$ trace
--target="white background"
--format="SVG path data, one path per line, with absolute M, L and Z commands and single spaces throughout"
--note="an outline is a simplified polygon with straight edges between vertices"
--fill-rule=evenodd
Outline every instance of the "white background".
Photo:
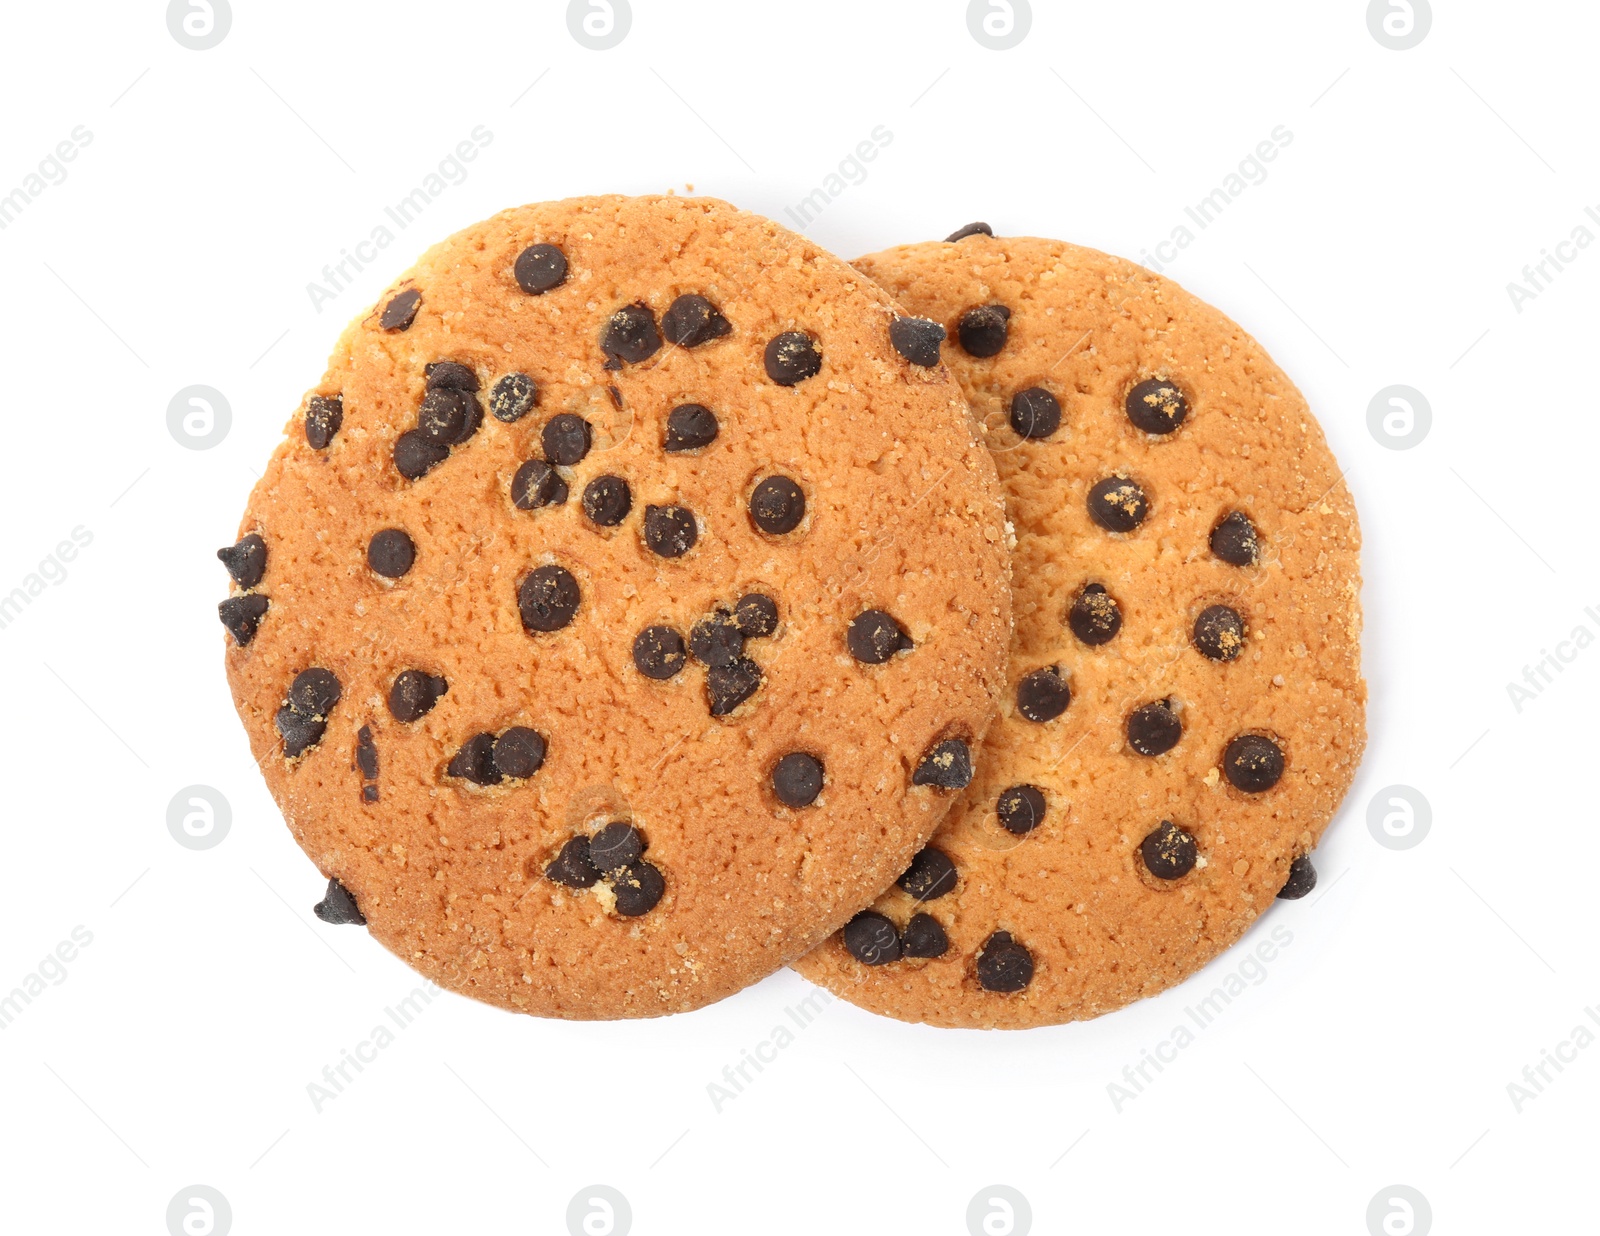
M 10 192 L 79 124 L 93 140 L 0 234 L 7 474 L 0 492 L 0 595 L 19 585 L 79 525 L 94 539 L 0 634 L 7 795 L 0 925 L 0 995 L 82 925 L 94 939 L 0 1034 L 0 1204 L 11 1232 L 163 1233 L 172 1196 L 198 1182 L 226 1195 L 235 1232 L 563 1232 L 572 1195 L 597 1181 L 623 1191 L 637 1232 L 964 1231 L 973 1194 L 998 1182 L 1027 1196 L 1034 1230 L 1366 1233 L 1369 1200 L 1399 1182 L 1427 1196 L 1435 1232 L 1568 1231 L 1590 1226 L 1600 1045 L 1583 1051 L 1518 1113 L 1506 1088 L 1600 1004 L 1594 949 L 1596 650 L 1585 649 L 1519 713 L 1506 686 L 1580 624 L 1600 635 L 1593 509 L 1598 245 L 1517 311 L 1505 286 L 1600 207 L 1593 76 L 1600 15 L 1589 3 L 1439 3 L 1423 42 L 1395 52 L 1369 34 L 1363 1 L 1035 5 L 1031 33 L 1012 51 L 986 50 L 967 31 L 964 0 L 634 3 L 632 31 L 614 50 L 588 51 L 568 33 L 564 2 L 337 3 L 235 0 L 231 32 L 211 51 L 180 47 L 157 0 L 8 5 L 0 22 L 0 193 Z M 223 680 L 219 564 L 256 474 L 338 334 L 426 244 L 511 203 L 606 191 L 711 193 L 781 220 L 880 124 L 893 140 L 806 231 L 845 257 L 985 219 L 1000 233 L 1058 236 L 1139 259 L 1280 124 L 1294 140 L 1166 272 L 1243 322 L 1307 392 L 1362 512 L 1372 742 L 1353 792 L 1318 853 L 1319 891 L 1273 909 L 1249 942 L 1176 991 L 1092 1023 L 1006 1035 L 909 1027 L 833 1003 L 719 1113 L 706 1090 L 812 989 L 788 972 L 696 1014 L 632 1025 L 544 1023 L 442 995 L 335 1100 L 316 1113 L 305 1088 L 416 985 L 413 974 L 358 930 L 322 926 L 309 912 L 322 889 L 255 773 Z M 318 313 L 306 289 L 479 124 L 493 140 L 383 257 Z M 1278 924 L 1294 937 L 1254 985 L 1119 1112 L 1106 1089 Z M 232 804 L 232 831 L 208 851 L 181 848 L 165 825 L 169 799 L 200 782 Z M 1367 430 L 1368 401 L 1395 382 L 1426 394 L 1433 427 L 1415 449 L 1389 450 Z M 1385 849 L 1367 828 L 1368 800 L 1398 782 L 1432 803 L 1432 831 L 1411 850 Z M 188 450 L 168 433 L 167 403 L 191 383 L 226 395 L 232 430 L 214 449 Z

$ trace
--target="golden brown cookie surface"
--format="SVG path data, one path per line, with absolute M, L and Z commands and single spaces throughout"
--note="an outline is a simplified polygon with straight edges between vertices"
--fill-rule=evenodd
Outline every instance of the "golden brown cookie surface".
M 955 383 L 943 369 L 910 366 L 888 341 L 893 302 L 849 267 L 777 225 L 710 199 L 591 198 L 512 209 L 438 244 L 341 338 L 323 381 L 297 414 L 252 496 L 229 564 L 237 589 L 225 606 L 228 675 L 257 760 L 301 847 L 336 884 L 318 913 L 330 921 L 363 919 L 383 945 L 442 985 L 512 1009 L 566 1017 L 644 1016 L 695 1008 L 761 978 L 835 930 L 904 867 L 953 799 L 919 772 L 985 732 L 1003 686 L 1010 613 L 1003 507 L 994 471 Z M 890 615 L 897 639 L 881 664 L 851 655 L 851 625 L 868 610 Z
M 972 235 L 958 241 L 902 246 L 857 262 L 914 313 L 948 328 L 943 354 L 987 428 L 1015 528 L 1015 630 L 1006 702 L 981 751 L 976 779 L 896 888 L 795 968 L 862 1007 L 904 1019 L 953 1026 L 1027 1027 L 1092 1017 L 1178 982 L 1236 940 L 1277 895 L 1308 892 L 1310 852 L 1350 784 L 1364 744 L 1364 684 L 1360 675 L 1359 535 L 1353 503 L 1316 422 L 1292 383 L 1239 327 L 1174 284 L 1128 262 L 1056 241 Z

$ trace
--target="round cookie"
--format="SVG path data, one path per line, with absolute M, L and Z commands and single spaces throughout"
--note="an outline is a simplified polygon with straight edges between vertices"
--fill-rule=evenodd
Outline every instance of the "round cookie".
M 1347 790 L 1364 746 L 1364 684 L 1360 675 L 1359 536 L 1354 504 L 1304 398 L 1257 344 L 1230 320 L 1170 282 L 1126 261 L 1052 240 L 990 237 L 986 226 L 951 241 L 894 248 L 856 263 L 916 315 L 947 328 L 943 354 L 988 432 L 1015 529 L 1015 628 L 1006 702 L 980 753 L 977 776 L 930 844 L 876 906 L 796 966 L 802 974 L 862 1007 L 903 1019 L 949 1026 L 1019 1028 L 1093 1017 L 1175 984 L 1232 944 L 1277 896 L 1304 896 L 1316 879 L 1308 856 Z
M 773 971 L 832 933 L 902 871 L 954 800 L 1004 689 L 1010 614 L 1004 498 L 958 385 L 942 366 L 913 366 L 892 347 L 893 300 L 843 262 L 775 224 L 711 199 L 600 197 L 514 208 L 437 244 L 346 332 L 250 498 L 238 545 L 222 551 L 238 589 L 223 605 L 229 680 L 256 757 L 297 841 L 332 883 L 317 912 L 325 921 L 356 923 L 441 986 L 538 1015 L 597 1018 L 655 1015 L 703 1006 Z M 867 662 L 851 654 L 851 631 L 862 615 L 883 613 L 898 633 L 891 655 Z

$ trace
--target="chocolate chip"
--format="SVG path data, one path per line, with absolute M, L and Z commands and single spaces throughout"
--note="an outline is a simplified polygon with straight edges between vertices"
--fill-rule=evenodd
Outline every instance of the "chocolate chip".
M 1165 880 L 1177 879 L 1191 871 L 1197 863 L 1198 849 L 1194 836 L 1167 820 L 1163 820 L 1158 827 L 1145 836 L 1140 845 L 1140 853 L 1145 866 L 1152 875 Z
M 377 784 L 367 784 L 362 787 L 362 801 L 368 803 L 376 803 L 379 799 L 379 790 Z
M 694 513 L 683 506 L 663 506 L 647 505 L 643 524 L 644 538 L 647 545 L 657 555 L 667 558 L 677 558 L 687 553 L 696 544 L 698 532 Z
M 1134 481 L 1126 477 L 1112 476 L 1099 481 L 1090 489 L 1088 497 L 1088 511 L 1095 523 L 1108 531 L 1125 533 L 1134 530 L 1142 523 L 1148 512 L 1148 504 L 1142 488 Z
M 570 466 L 577 464 L 590 452 L 592 441 L 591 427 L 585 419 L 573 413 L 561 413 L 551 418 L 541 432 L 541 439 L 546 458 L 552 464 Z
M 1254 566 L 1258 559 L 1259 543 L 1257 530 L 1248 516 L 1238 511 L 1232 511 L 1212 531 L 1209 541 L 1211 552 L 1218 558 L 1230 564 L 1241 567 Z
M 1236 659 L 1244 649 L 1246 634 L 1245 624 L 1238 613 L 1226 605 L 1217 604 L 1207 607 L 1197 617 L 1193 626 L 1192 636 L 1195 648 L 1212 661 L 1226 662 Z
M 1277 895 L 1278 899 L 1294 900 L 1303 898 L 1315 889 L 1317 882 L 1317 873 L 1308 854 L 1301 854 L 1292 860 L 1287 880 Z
M 742 656 L 744 638 L 735 616 L 724 610 L 720 610 L 698 621 L 691 629 L 689 640 L 689 651 L 702 663 L 710 667 L 725 667 L 731 665 Z
M 843 928 L 842 936 L 844 944 L 850 955 L 867 966 L 877 966 L 898 961 L 902 955 L 901 941 L 894 925 L 887 917 L 874 911 L 864 910 L 853 917 Z
M 1224 753 L 1223 770 L 1229 782 L 1238 789 L 1250 793 L 1264 792 L 1277 784 L 1284 770 L 1285 760 L 1281 749 L 1272 739 L 1256 734 L 1244 734 L 1236 737 L 1229 743 Z
M 776 631 L 779 619 L 777 603 L 770 597 L 756 592 L 740 597 L 735 608 L 735 620 L 741 634 L 747 639 L 770 636 Z
M 610 367 L 619 368 L 622 362 L 637 363 L 646 359 L 660 349 L 662 341 L 653 314 L 643 303 L 637 303 L 618 310 L 610 317 L 603 329 L 600 341 L 601 348 L 611 362 Z
M 749 502 L 750 515 L 757 528 L 772 535 L 782 535 L 794 530 L 803 519 L 806 507 L 805 497 L 799 486 L 790 478 L 782 476 L 771 476 L 760 481 L 752 492 Z
M 1028 440 L 1047 439 L 1059 429 L 1061 421 L 1061 407 L 1053 393 L 1041 387 L 1032 387 L 1015 393 L 1010 402 L 1009 416 L 1011 428 L 1021 437 Z
M 389 301 L 382 312 L 380 322 L 381 328 L 388 332 L 405 331 L 412 325 L 421 302 L 421 294 L 416 288 L 410 288 L 399 293 Z
M 491 757 L 495 768 L 505 777 L 523 779 L 533 776 L 542 766 L 546 755 L 546 741 L 540 734 L 528 727 L 517 726 L 506 729 L 494 742 Z
M 370 568 L 384 578 L 397 579 L 407 574 L 414 565 L 416 553 L 414 542 L 405 531 L 395 528 L 380 530 L 370 539 L 367 551 L 367 561 Z
M 1170 706 L 1170 702 L 1163 700 L 1142 705 L 1129 714 L 1126 723 L 1127 741 L 1134 751 L 1145 756 L 1158 756 L 1172 749 L 1182 737 L 1182 724 Z
M 901 356 L 911 363 L 919 366 L 930 367 L 939 364 L 941 346 L 946 336 L 945 328 L 940 324 L 929 319 L 911 316 L 900 316 L 891 321 L 889 328 L 889 337 L 892 345 Z
M 631 510 L 631 492 L 626 481 L 616 475 L 603 475 L 590 481 L 583 491 L 582 504 L 585 515 L 598 526 L 607 527 L 619 525 Z
M 450 761 L 447 767 L 447 775 L 463 779 L 481 786 L 498 785 L 504 778 L 493 762 L 494 733 L 479 733 L 468 739 Z
M 589 888 L 599 881 L 601 874 L 594 866 L 590 858 L 590 842 L 588 837 L 580 835 L 567 841 L 555 859 L 545 869 L 544 875 L 552 881 L 567 887 L 577 889 Z
M 532 378 L 523 373 L 513 373 L 500 378 L 491 390 L 489 407 L 492 415 L 502 422 L 513 423 L 525 415 L 535 404 L 537 396 L 537 386 Z
M 941 956 L 948 950 L 949 940 L 944 928 L 937 920 L 927 913 L 917 913 L 910 918 L 901 937 L 903 956 L 910 958 L 935 958 Z
M 780 386 L 796 386 L 808 378 L 815 377 L 822 368 L 822 352 L 815 339 L 803 331 L 787 330 L 769 339 L 764 359 L 767 369 L 767 376 Z
M 573 620 L 579 604 L 580 594 L 577 582 L 570 572 L 560 566 L 543 566 L 532 571 L 520 583 L 518 589 L 518 605 L 523 626 L 529 631 L 552 632 L 564 628 Z
M 957 882 L 956 868 L 951 859 L 942 850 L 929 846 L 919 851 L 908 868 L 896 881 L 899 887 L 920 902 L 939 898 L 954 890 Z
M 219 619 L 241 647 L 249 644 L 256 634 L 260 621 L 269 608 L 268 598 L 262 594 L 252 593 L 228 598 L 218 605 Z
M 625 917 L 638 917 L 644 915 L 657 905 L 665 891 L 665 882 L 660 870 L 650 863 L 641 861 L 631 865 L 621 871 L 612 873 L 611 878 L 617 913 Z
M 619 411 L 623 410 L 624 406 L 624 400 L 620 390 L 615 384 L 608 384 L 606 388 L 607 394 L 615 409 Z
M 716 417 L 710 410 L 702 405 L 690 403 L 674 407 L 668 417 L 663 445 L 663 449 L 670 453 L 677 453 L 701 448 L 710 444 L 718 435 L 719 427 Z
M 1175 385 L 1162 379 L 1151 378 L 1137 383 L 1128 393 L 1125 399 L 1126 414 L 1135 427 L 1147 433 L 1163 435 L 1174 432 L 1184 421 L 1188 413 L 1187 401 L 1181 390 Z
M 302 716 L 323 719 L 329 715 L 342 696 L 342 686 L 336 675 L 323 667 L 312 667 L 298 674 L 291 684 L 285 700 L 286 706 Z
M 971 308 L 964 312 L 958 322 L 957 337 L 963 349 L 970 355 L 981 358 L 992 357 L 1001 351 L 1007 341 L 1010 309 L 1002 305 L 993 304 Z
M 1058 667 L 1052 666 L 1029 673 L 1019 682 L 1016 697 L 1018 711 L 1025 719 L 1036 722 L 1046 722 L 1056 719 L 1067 709 L 1071 698 L 1069 686 L 1062 677 Z
M 729 665 L 710 668 L 707 675 L 707 693 L 710 716 L 726 716 L 756 692 L 762 681 L 762 671 L 755 662 L 747 658 L 741 658 Z
M 1025 836 L 1043 823 L 1047 809 L 1045 796 L 1038 787 L 1027 784 L 1019 784 L 1002 791 L 997 800 L 997 813 L 999 822 L 1005 830 L 1017 836 Z
M 859 662 L 875 665 L 885 663 L 897 652 L 910 650 L 915 644 L 892 616 L 882 610 L 868 609 L 857 615 L 847 630 L 847 646 L 852 656 Z
M 643 629 L 635 639 L 632 648 L 633 661 L 639 672 L 649 679 L 660 681 L 669 680 L 683 669 L 687 659 L 684 640 L 675 629 L 665 625 L 654 625 Z
M 396 676 L 388 695 L 388 708 L 394 719 L 407 723 L 413 722 L 427 714 L 448 691 L 448 682 L 442 677 L 431 675 L 422 670 L 408 669 Z
M 589 851 L 591 861 L 600 871 L 609 873 L 622 870 L 640 859 L 645 851 L 645 842 L 641 833 L 629 823 L 622 821 L 614 821 L 605 824 L 591 837 Z
M 948 739 L 938 743 L 924 755 L 914 771 L 912 781 L 913 785 L 925 785 L 947 790 L 962 789 L 971 782 L 973 772 L 970 752 L 967 743 L 959 739 Z
M 313 906 L 314 914 L 322 921 L 331 925 L 365 925 L 367 921 L 358 906 L 354 897 L 337 878 L 330 877 L 324 899 Z
M 264 540 L 259 534 L 251 533 L 242 538 L 235 545 L 218 549 L 217 556 L 233 579 L 241 588 L 250 589 L 259 584 L 264 574 L 267 558 L 267 550 Z
M 1033 975 L 1034 963 L 1031 952 L 1024 946 L 1014 940 L 1009 932 L 997 931 L 989 936 L 982 945 L 975 967 L 977 980 L 984 990 L 999 993 L 1014 993 L 1027 987 Z
M 973 222 L 961 228 L 945 238 L 945 243 L 952 243 L 974 235 L 993 236 L 990 225 L 984 222 Z
M 1104 645 L 1117 634 L 1122 624 L 1122 616 L 1118 604 L 1100 583 L 1090 583 L 1085 586 L 1075 599 L 1068 613 L 1068 625 L 1078 639 L 1085 644 L 1092 646 Z
M 568 273 L 568 262 L 562 250 L 552 244 L 540 243 L 524 249 L 515 260 L 513 271 L 516 281 L 523 291 L 531 295 L 541 295 L 559 286 L 566 280 Z
M 358 731 L 355 757 L 356 767 L 368 781 L 378 777 L 379 763 L 378 753 L 370 726 L 364 725 Z
M 692 348 L 729 334 L 732 328 L 728 321 L 709 300 L 697 294 L 685 294 L 676 298 L 662 316 L 662 330 L 669 343 L 686 348 Z
M 329 446 L 342 425 L 343 411 L 342 394 L 329 397 L 314 395 L 309 399 L 304 424 L 304 432 L 307 443 L 315 450 L 323 450 Z
M 452 389 L 433 389 L 426 392 L 418 414 L 418 431 L 432 443 L 448 446 L 461 439 L 469 420 L 467 398 L 463 392 Z
M 475 371 L 467 365 L 455 361 L 443 360 L 424 365 L 425 384 L 428 389 L 452 389 L 475 393 L 481 389 L 479 379 Z
M 396 441 L 393 456 L 396 468 L 406 479 L 417 480 L 426 475 L 446 459 L 449 453 L 448 446 L 431 441 L 422 431 L 415 429 L 403 432 Z
M 294 759 L 321 740 L 326 730 L 326 722 L 320 719 L 302 715 L 286 705 L 279 709 L 275 717 L 275 725 L 283 742 L 283 754 L 286 759 Z
M 805 752 L 791 752 L 780 759 L 774 767 L 771 778 L 773 789 L 780 802 L 792 808 L 801 808 L 811 805 L 819 795 L 824 782 L 824 767 L 822 761 Z
M 514 506 L 522 510 L 530 510 L 547 505 L 557 505 L 565 503 L 569 493 L 567 484 L 554 467 L 543 460 L 535 459 L 523 463 L 513 477 L 511 488 L 511 496 Z

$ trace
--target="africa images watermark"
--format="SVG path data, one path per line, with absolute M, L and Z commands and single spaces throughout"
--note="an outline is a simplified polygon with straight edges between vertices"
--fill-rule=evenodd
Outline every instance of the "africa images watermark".
M 1526 304 L 1550 289 L 1556 278 L 1581 256 L 1596 240 L 1595 232 L 1585 223 L 1580 223 L 1571 229 L 1568 237 L 1555 243 L 1552 247 L 1541 249 L 1541 259 L 1522 268 L 1521 281 L 1513 280 L 1508 282 L 1506 290 L 1513 307 L 1518 314 L 1522 313 Z M 1600 208 L 1594 205 L 1585 205 L 1584 212 L 1590 222 L 1600 229 Z
M 881 150 L 893 143 L 894 135 L 885 125 L 874 126 L 867 137 L 857 143 L 852 153 L 840 160 L 835 171 L 827 174 L 819 185 L 797 203 L 783 208 L 798 230 L 803 231 L 835 200 L 849 188 L 865 182 L 869 175 L 868 164 L 876 160 Z
M 46 591 L 48 586 L 58 586 L 66 580 L 69 573 L 68 566 L 93 540 L 93 532 L 83 525 L 77 525 L 71 531 L 68 539 L 63 539 L 10 591 L 0 595 L 0 630 L 10 627 L 33 602 Z
M 1593 1026 L 1578 1022 L 1565 1038 L 1556 1043 L 1555 1048 L 1541 1048 L 1539 1060 L 1523 1068 L 1520 1080 L 1507 1083 L 1506 1091 L 1518 1116 L 1525 1110 L 1526 1105 L 1542 1095 L 1546 1089 L 1570 1065 L 1577 1061 L 1579 1053 L 1595 1044 L 1600 1023 L 1600 1005 L 1589 1005 L 1582 1010 L 1582 1014 Z
M 68 977 L 68 965 L 77 960 L 81 949 L 88 947 L 95 940 L 92 932 L 86 926 L 78 925 L 71 929 L 68 939 L 64 939 L 7 993 L 0 997 L 0 1030 L 8 1029 L 27 1007 L 48 991 L 49 987 L 62 985 Z
M 795 1026 L 793 1030 L 781 1022 L 774 1027 L 768 1036 L 757 1043 L 753 1051 L 741 1048 L 741 1055 L 737 1063 L 724 1066 L 721 1076 L 723 1084 L 715 1080 L 708 1083 L 706 1089 L 715 1111 L 720 1114 L 726 1104 L 739 1097 L 754 1080 L 751 1070 L 758 1074 L 778 1059 L 778 1053 L 795 1042 L 799 1031 L 811 1025 L 825 1008 L 837 999 L 822 989 L 816 989 L 793 1007 L 785 1007 L 784 1012 Z
M 1197 231 L 1205 231 L 1250 188 L 1264 183 L 1269 177 L 1269 166 L 1294 140 L 1293 132 L 1281 124 L 1276 126 L 1209 192 L 1192 205 L 1184 206 L 1184 214 L 1197 230 L 1191 230 L 1187 223 L 1180 223 L 1172 228 L 1168 238 L 1140 252 L 1140 262 L 1159 274 L 1197 239 Z
M 1578 622 L 1565 639 L 1556 642 L 1554 652 L 1547 648 L 1540 648 L 1541 657 L 1531 665 L 1523 666 L 1522 682 L 1512 681 L 1506 683 L 1506 691 L 1516 713 L 1520 714 L 1527 705 L 1538 698 L 1579 655 L 1596 640 L 1595 629 L 1586 623 Z M 1600 611 L 1593 606 L 1584 608 L 1584 615 L 1600 629 Z
M 47 189 L 62 184 L 68 177 L 67 164 L 75 160 L 82 149 L 91 144 L 95 135 L 83 124 L 72 129 L 67 138 L 61 140 L 39 162 L 35 170 L 26 174 L 14 188 L 0 197 L 0 231 L 10 227 L 28 206 L 44 194 Z
M 383 1011 L 394 1028 L 380 1022 L 352 1049 L 341 1048 L 338 1060 L 322 1069 L 321 1081 L 307 1082 L 306 1091 L 317 1114 L 322 1114 L 324 1107 L 342 1095 L 357 1076 L 378 1059 L 379 1053 L 393 1045 L 401 1032 L 409 1028 L 442 990 L 431 982 L 424 982 L 423 986 L 414 989 L 405 997 Z

